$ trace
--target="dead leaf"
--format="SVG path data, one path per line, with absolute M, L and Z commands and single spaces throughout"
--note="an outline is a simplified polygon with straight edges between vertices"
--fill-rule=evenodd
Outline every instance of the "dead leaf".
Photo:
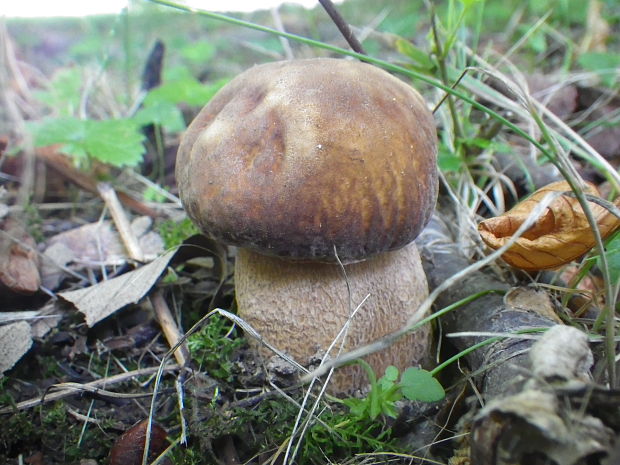
M 4 373 L 10 369 L 20 360 L 22 356 L 26 354 L 32 345 L 31 329 L 30 324 L 24 321 L 14 323 L 0 326 L 0 373 Z
M 145 440 L 147 436 L 148 420 L 143 420 L 126 431 L 114 444 L 110 451 L 109 460 L 109 465 L 141 465 L 145 446 Z M 148 458 L 147 462 L 150 463 L 167 448 L 168 444 L 166 431 L 154 422 L 151 426 Z M 170 461 L 166 458 L 162 463 L 170 464 Z
M 119 266 L 127 263 L 127 254 L 117 232 L 113 230 L 111 222 L 105 221 L 84 225 L 58 234 L 49 239 L 44 254 L 46 258 L 41 267 L 41 272 L 43 284 L 46 288 L 53 290 L 57 288 L 66 274 L 62 269 L 70 264 L 79 265 L 73 268 L 98 268 L 102 266 Z M 151 261 L 163 252 L 163 241 L 158 234 L 149 230 L 153 221 L 147 217 L 138 217 L 132 222 L 131 227 L 136 236 L 147 261 Z
M 576 198 L 561 196 L 554 200 L 536 221 L 502 256 L 507 263 L 514 267 L 529 271 L 557 268 L 585 254 L 595 246 L 595 239 L 586 217 Z M 500 216 L 482 221 L 477 228 L 484 242 L 493 249 L 498 249 L 508 242 L 514 233 L 526 220 L 532 211 L 548 193 L 559 191 L 571 191 L 568 182 L 560 181 L 541 188 L 509 211 Z M 620 220 L 603 207 L 589 201 L 589 206 L 596 221 L 603 239 L 620 227 Z M 594 185 L 587 183 L 585 193 L 599 196 L 598 191 Z
M 534 312 L 559 324 L 563 323 L 556 313 L 549 294 L 543 290 L 524 286 L 511 288 L 504 296 L 504 302 L 507 307 L 511 307 L 516 309 Z
M 38 257 L 35 249 L 36 245 L 29 233 L 15 221 L 10 218 L 4 222 L 3 229 L 7 234 L 0 236 L 0 282 L 13 292 L 20 294 L 32 294 L 38 290 L 41 282 L 38 267 Z
M 170 251 L 152 262 L 137 269 L 114 278 L 83 289 L 59 293 L 60 297 L 72 303 L 86 318 L 86 323 L 90 327 L 128 304 L 135 303 L 142 299 L 155 283 L 166 268 L 176 251 Z
M 477 415 L 472 428 L 472 463 L 479 465 L 494 465 L 498 463 L 494 458 L 501 457 L 506 460 L 500 463 L 528 463 L 533 456 L 549 459 L 549 463 L 568 465 L 584 464 L 591 458 L 605 453 L 613 443 L 614 432 L 597 418 L 578 411 L 567 411 L 552 393 L 529 389 L 505 398 L 492 399 Z

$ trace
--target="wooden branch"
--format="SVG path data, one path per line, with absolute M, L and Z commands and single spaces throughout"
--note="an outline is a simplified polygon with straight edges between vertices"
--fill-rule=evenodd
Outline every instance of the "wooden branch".
M 319 0 L 319 1 L 339 30 L 353 51 L 365 55 L 367 54 L 359 41 L 351 29 L 349 25 L 340 14 L 331 0 Z

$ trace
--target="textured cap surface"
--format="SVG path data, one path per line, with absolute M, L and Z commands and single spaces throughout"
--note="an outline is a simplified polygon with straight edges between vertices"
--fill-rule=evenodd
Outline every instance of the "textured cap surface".
M 176 175 L 182 202 L 190 217 L 206 234 L 229 244 L 250 248 L 265 254 L 304 260 L 335 261 L 334 248 L 343 262 L 357 261 L 384 251 L 400 248 L 413 240 L 430 218 L 437 197 L 436 134 L 433 119 L 422 98 L 413 88 L 387 73 L 371 65 L 340 59 L 321 58 L 271 63 L 253 67 L 232 80 L 206 105 L 189 127 L 178 151 Z

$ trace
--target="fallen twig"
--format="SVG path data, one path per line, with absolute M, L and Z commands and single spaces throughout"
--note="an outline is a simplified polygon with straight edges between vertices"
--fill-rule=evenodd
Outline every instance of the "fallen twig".
M 78 392 L 87 391 L 100 393 L 109 393 L 109 391 L 102 390 L 98 387 L 103 385 L 107 386 L 127 381 L 135 377 L 149 375 L 157 372 L 160 367 L 151 367 L 132 371 L 100 379 L 85 384 L 73 383 L 66 383 L 70 387 L 35 398 L 20 402 L 13 406 L 0 409 L 0 415 L 13 413 L 17 410 L 22 410 L 38 406 L 39 405 L 71 396 Z M 115 397 L 126 397 L 128 396 L 132 398 L 139 397 L 152 396 L 152 392 L 141 394 L 129 394 L 113 393 Z M 168 372 L 181 369 L 177 364 L 165 366 L 161 371 Z

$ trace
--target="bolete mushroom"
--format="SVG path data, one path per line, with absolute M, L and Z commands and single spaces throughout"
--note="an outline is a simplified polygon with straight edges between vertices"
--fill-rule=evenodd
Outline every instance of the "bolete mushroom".
M 420 94 L 401 80 L 371 65 L 342 59 L 319 58 L 270 63 L 253 67 L 239 75 L 217 93 L 190 124 L 178 151 L 176 173 L 180 196 L 189 216 L 203 232 L 220 241 L 239 247 L 235 266 L 236 296 L 239 314 L 273 345 L 289 354 L 302 364 L 326 350 L 350 317 L 352 310 L 369 294 L 350 323 L 344 346 L 345 350 L 370 342 L 401 327 L 416 311 L 429 292 L 414 239 L 425 226 L 434 209 L 437 193 L 436 150 L 437 142 L 433 118 Z M 426 328 L 404 337 L 388 350 L 368 356 L 367 360 L 380 376 L 389 364 L 402 369 L 419 363 L 428 356 L 430 330 Z M 342 393 L 363 387 L 365 376 L 356 365 L 338 369 L 331 390 Z M 337 261 L 345 264 L 346 277 Z

